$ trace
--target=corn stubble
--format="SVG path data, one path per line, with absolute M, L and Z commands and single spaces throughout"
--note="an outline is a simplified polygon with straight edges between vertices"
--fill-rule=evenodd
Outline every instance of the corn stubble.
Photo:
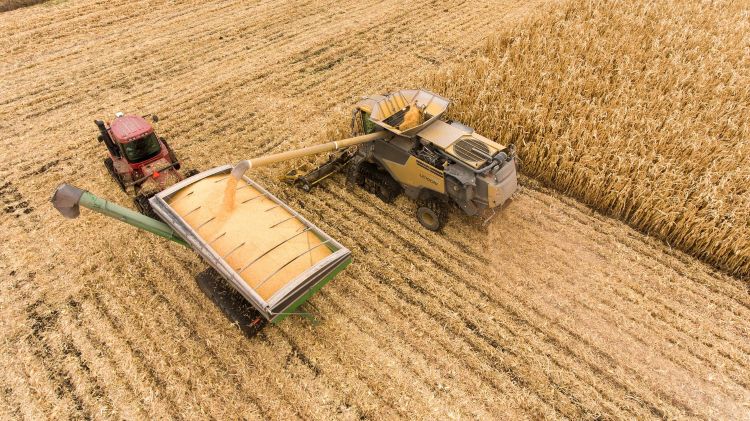
M 429 2 L 378 2 L 126 2 L 102 5 L 86 2 L 60 2 L 13 12 L 13 19 L 0 19 L 0 41 L 13 65 L 2 69 L 10 93 L 0 105 L 7 124 L 0 162 L 0 245 L 0 418 L 227 419 L 419 419 L 477 418 L 552 419 L 746 418 L 750 392 L 750 297 L 744 283 L 709 268 L 563 196 L 529 187 L 486 227 L 454 211 L 442 235 L 423 230 L 414 219 L 415 203 L 402 196 L 389 205 L 360 188 L 347 189 L 343 175 L 336 175 L 308 194 L 279 182 L 286 166 L 260 168 L 248 175 L 353 251 L 355 262 L 310 300 L 310 308 L 323 322 L 315 327 L 299 316 L 265 328 L 259 336 L 248 340 L 201 291 L 195 279 L 211 275 L 198 253 L 85 210 L 77 221 L 64 221 L 50 205 L 48 195 L 62 179 L 124 205 L 131 204 L 100 164 L 106 150 L 97 143 L 92 118 L 111 116 L 114 111 L 157 112 L 163 119 L 157 126 L 189 168 L 203 169 L 350 135 L 350 105 L 361 95 L 419 85 L 419 72 L 437 72 L 438 66 L 405 53 L 404 41 L 414 34 L 430 34 L 415 46 L 420 55 L 448 65 L 480 44 L 484 33 L 513 25 L 519 17 L 537 14 L 541 1 L 449 1 L 437 8 Z M 146 26 L 134 6 L 162 24 Z M 145 48 L 161 65 L 139 59 Z M 491 266 L 501 269 L 501 276 L 491 277 Z
M 597 2 L 579 0 L 554 13 L 489 40 L 477 58 L 429 78 L 428 85 L 455 100 L 454 116 L 502 142 L 517 144 L 524 172 L 608 214 L 618 217 L 639 229 L 735 275 L 746 278 L 750 273 L 750 148 L 750 53 L 750 10 L 733 2 L 672 1 L 652 2 L 612 0 Z

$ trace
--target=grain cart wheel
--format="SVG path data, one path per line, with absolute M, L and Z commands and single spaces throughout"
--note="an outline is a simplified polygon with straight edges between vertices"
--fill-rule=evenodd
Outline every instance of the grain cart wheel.
M 109 157 L 104 160 L 104 164 L 107 169 L 109 173 L 118 184 L 123 191 L 127 191 L 124 183 L 122 179 L 116 171 L 115 172 L 114 165 L 112 159 Z
M 212 268 L 209 268 L 198 274 L 196 278 L 198 285 L 204 294 L 215 304 L 221 309 L 227 319 L 232 323 L 238 326 L 243 333 L 249 338 L 253 338 L 257 334 L 269 323 L 244 297 L 231 287 L 221 275 Z
M 154 212 L 148 200 L 151 197 L 144 194 L 138 194 L 134 199 L 135 204 L 139 212 L 148 217 L 155 219 L 160 220 L 159 216 Z
M 444 203 L 436 199 L 428 199 L 423 201 L 418 202 L 418 207 L 416 213 L 417 218 L 421 225 L 432 231 L 438 231 L 445 225 L 447 217 L 447 210 Z
M 190 169 L 185 172 L 185 178 L 187 178 L 191 177 L 200 173 L 198 170 L 194 169 Z

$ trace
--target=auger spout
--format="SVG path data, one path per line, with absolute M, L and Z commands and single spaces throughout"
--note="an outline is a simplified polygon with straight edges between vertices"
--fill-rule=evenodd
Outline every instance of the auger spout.
M 89 192 L 63 182 L 55 191 L 51 199 L 53 206 L 65 217 L 71 219 L 77 218 L 80 213 L 80 205 L 94 211 L 134 226 L 188 247 L 188 244 L 166 224 L 154 219 L 96 196 Z

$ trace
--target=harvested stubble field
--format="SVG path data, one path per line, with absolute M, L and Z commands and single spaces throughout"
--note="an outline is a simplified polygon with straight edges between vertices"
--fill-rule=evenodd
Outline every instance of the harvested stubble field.
M 412 203 L 402 198 L 389 206 L 360 190 L 347 191 L 339 177 L 308 196 L 275 181 L 282 168 L 262 171 L 252 176 L 354 251 L 355 263 L 310 301 L 323 323 L 291 319 L 248 340 L 203 296 L 194 280 L 207 266 L 191 251 L 86 211 L 77 221 L 64 221 L 47 202 L 50 192 L 63 180 L 122 203 L 129 203 L 100 165 L 105 149 L 96 143 L 93 120 L 119 111 L 157 112 L 162 119 L 157 128 L 192 165 L 201 169 L 321 140 L 358 95 L 412 85 L 466 57 L 486 36 L 542 9 L 542 2 L 449 2 L 438 4 L 391 2 L 324 2 L 319 0 L 292 5 L 279 2 L 161 3 L 96 4 L 75 1 L 17 10 L 0 17 L 3 51 L 0 110 L 2 128 L 0 268 L 2 356 L 0 360 L 0 418 L 86 417 L 230 418 L 392 418 L 505 417 L 509 418 L 682 417 L 744 418 L 750 412 L 750 300 L 746 285 L 529 180 L 526 190 L 486 228 L 455 213 L 442 235 L 417 228 Z

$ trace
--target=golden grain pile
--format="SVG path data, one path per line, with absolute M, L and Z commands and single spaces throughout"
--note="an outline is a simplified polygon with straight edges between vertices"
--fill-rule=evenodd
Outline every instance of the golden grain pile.
M 454 115 L 485 134 L 518 146 L 524 172 L 685 251 L 739 276 L 750 275 L 750 100 L 750 5 L 727 1 L 691 1 L 679 0 L 648 2 L 630 0 L 576 1 L 542 18 L 490 39 L 479 56 L 430 78 L 428 85 L 455 101 Z

